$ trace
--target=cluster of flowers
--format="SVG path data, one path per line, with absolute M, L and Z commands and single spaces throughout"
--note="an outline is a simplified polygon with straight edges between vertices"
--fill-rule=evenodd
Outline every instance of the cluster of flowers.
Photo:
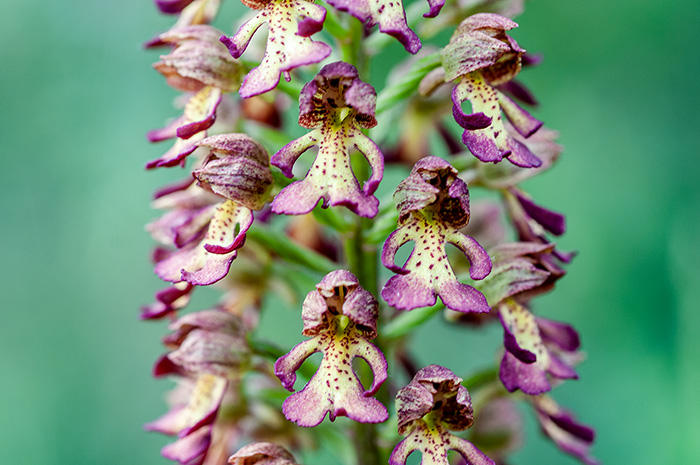
M 369 465 L 388 460 L 391 465 L 405 464 L 410 453 L 419 450 L 424 464 L 448 464 L 448 450 L 458 451 L 465 463 L 476 465 L 502 463 L 518 444 L 521 430 L 513 400 L 524 399 L 531 404 L 543 430 L 561 449 L 587 464 L 596 463 L 589 453 L 594 430 L 579 423 L 547 394 L 559 381 L 578 377 L 573 367 L 581 358 L 578 335 L 570 325 L 534 316 L 532 298 L 551 290 L 573 255 L 559 251 L 548 236 L 564 234 L 564 217 L 534 202 L 518 184 L 553 165 L 561 152 L 555 134 L 516 103 L 536 104 L 528 90 L 515 80 L 523 65 L 537 63 L 507 33 L 518 25 L 506 16 L 519 13 L 522 2 L 428 0 L 429 10 L 421 21 L 398 0 L 326 0 L 328 7 L 306 0 L 241 0 L 254 13 L 231 38 L 210 25 L 219 10 L 221 0 L 154 0 L 161 12 L 179 17 L 175 25 L 146 44 L 168 49 L 154 66 L 182 96 L 183 115 L 147 136 L 153 142 L 172 140 L 174 145 L 146 168 L 189 166 L 187 178 L 156 192 L 154 206 L 168 211 L 147 227 L 160 246 L 154 251 L 155 273 L 169 284 L 142 313 L 142 319 L 169 319 L 172 332 L 163 339 L 168 351 L 155 365 L 154 376 L 174 376 L 179 383 L 170 397 L 171 410 L 145 428 L 177 437 L 161 454 L 183 464 L 295 464 L 289 449 L 313 448 L 320 441 L 347 441 L 321 424 L 343 415 L 362 425 L 388 424 L 382 434 L 355 436 L 355 446 L 375 452 L 356 452 Z M 504 348 L 500 368 L 469 387 L 450 369 L 434 364 L 418 369 L 405 341 L 415 324 L 404 316 L 426 310 L 430 315 L 445 308 L 445 317 L 456 324 L 476 324 L 498 319 L 504 328 Z M 452 39 L 439 51 L 411 60 L 380 95 L 348 60 L 367 42 L 381 45 L 382 33 L 394 37 L 413 55 L 423 48 L 415 28 L 425 39 L 456 25 Z M 256 330 L 261 311 L 272 293 L 293 301 L 302 294 L 303 341 L 287 352 L 257 338 Z M 298 124 L 309 132 L 293 140 L 283 130 L 285 95 L 295 93 L 294 80 L 330 56 L 330 60 L 300 90 Z M 518 242 L 504 242 L 501 206 L 475 203 L 472 223 L 468 184 L 499 193 Z M 413 167 L 394 192 L 395 210 L 374 196 L 383 177 L 385 162 Z M 402 112 L 395 141 L 365 134 L 377 125 L 381 102 Z M 224 293 L 215 308 L 180 315 L 196 288 L 216 284 Z M 451 161 L 430 155 L 428 142 L 438 135 Z M 315 146 L 315 158 L 300 180 L 297 160 Z M 351 51 L 333 62 L 334 48 L 311 37 L 318 34 Z M 378 294 L 377 259 L 393 273 Z M 460 145 L 442 116 L 451 110 L 454 121 L 463 131 Z M 402 266 L 394 262 L 399 249 L 412 240 L 414 248 Z M 266 44 L 252 41 L 262 24 L 269 26 Z M 303 362 L 319 351 L 323 356 L 315 372 Z M 467 387 L 478 392 L 480 409 L 475 414 Z M 366 378 L 352 361 L 361 357 L 369 366 Z M 411 381 L 397 389 L 400 367 Z M 447 243 L 454 245 L 467 260 L 448 254 Z M 301 390 L 295 385 L 298 372 L 307 382 Z M 242 132 L 245 128 L 265 137 L 256 140 Z M 372 173 L 354 155 L 357 151 L 366 158 Z M 294 393 L 282 402 L 282 388 Z M 391 416 L 386 403 L 395 397 Z

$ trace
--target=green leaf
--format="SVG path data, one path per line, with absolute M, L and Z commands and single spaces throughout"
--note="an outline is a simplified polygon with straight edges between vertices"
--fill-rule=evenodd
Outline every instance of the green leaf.
M 378 244 L 384 242 L 391 233 L 397 228 L 398 212 L 395 208 L 378 217 L 374 222 L 372 226 L 365 234 L 365 241 L 369 244 Z
M 387 86 L 379 93 L 377 98 L 376 113 L 380 113 L 388 109 L 402 101 L 408 97 L 417 93 L 420 82 L 425 76 L 429 72 L 441 65 L 441 58 L 439 52 L 437 52 L 420 59 L 416 61 L 408 72 L 402 75 L 398 81 L 391 83 Z
M 381 337 L 386 340 L 394 340 L 406 335 L 426 322 L 446 307 L 440 302 L 431 307 L 425 307 L 402 313 L 395 318 L 385 326 L 380 332 Z
M 301 265 L 313 270 L 326 274 L 338 268 L 337 264 L 329 259 L 313 250 L 303 246 L 289 239 L 284 231 L 280 231 L 269 227 L 258 225 L 252 225 L 245 236 L 250 240 L 254 241 L 275 252 L 281 257 L 287 261 Z

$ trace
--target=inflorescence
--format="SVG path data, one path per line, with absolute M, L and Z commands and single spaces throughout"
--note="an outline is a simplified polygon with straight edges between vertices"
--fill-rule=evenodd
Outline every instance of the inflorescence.
M 184 465 L 297 465 L 291 450 L 306 459 L 321 446 L 341 463 L 405 465 L 409 455 L 417 451 L 423 464 L 449 464 L 448 451 L 456 451 L 460 462 L 473 465 L 504 464 L 522 442 L 522 424 L 515 403 L 527 403 L 544 432 L 560 449 L 587 464 L 597 463 L 589 453 L 595 432 L 557 404 L 549 392 L 564 380 L 577 378 L 575 367 L 583 359 L 578 333 L 568 324 L 539 317 L 533 310 L 537 296 L 551 292 L 575 254 L 559 250 L 551 238 L 565 233 L 565 217 L 536 202 L 519 184 L 553 166 L 561 152 L 556 133 L 523 109 L 538 102 L 518 78 L 522 67 L 538 64 L 511 36 L 523 0 L 429 1 L 406 5 L 400 0 L 241 0 L 248 9 L 233 36 L 213 27 L 222 0 L 154 0 L 161 12 L 177 17 L 174 26 L 146 43 L 165 52 L 153 67 L 183 96 L 177 100 L 183 114 L 147 135 L 151 142 L 171 141 L 172 146 L 145 168 L 182 167 L 186 177 L 157 191 L 153 204 L 166 212 L 146 228 L 159 244 L 153 254 L 156 274 L 168 284 L 141 313 L 143 320 L 169 319 L 171 333 L 162 339 L 167 351 L 155 364 L 154 376 L 172 376 L 178 383 L 169 397 L 170 411 L 145 427 L 174 437 L 161 454 Z M 504 329 L 500 365 L 458 376 L 465 366 L 420 365 L 410 333 L 440 312 L 449 324 L 477 327 L 497 320 Z M 301 308 L 302 337 L 294 348 L 268 341 L 259 327 L 261 315 L 284 311 L 278 307 Z M 214 285 L 222 294 L 213 308 L 185 313 L 196 289 Z M 384 86 L 374 86 L 369 69 L 402 54 L 410 54 L 395 67 Z M 403 174 L 391 199 L 380 194 L 385 170 Z M 469 188 L 494 194 L 471 203 Z M 437 43 L 440 31 L 453 31 L 448 43 Z M 298 124 L 288 120 L 298 99 Z M 322 355 L 315 364 L 306 360 L 317 352 Z M 494 354 L 474 354 L 469 357 L 492 359 Z M 327 425 L 341 415 L 350 420 Z

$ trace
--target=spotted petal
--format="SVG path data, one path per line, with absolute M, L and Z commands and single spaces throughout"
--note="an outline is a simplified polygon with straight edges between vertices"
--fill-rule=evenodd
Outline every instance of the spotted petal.
M 265 54 L 260 65 L 246 76 L 240 89 L 241 97 L 246 98 L 272 90 L 278 84 L 281 73 L 286 73 L 299 66 L 320 62 L 331 53 L 331 48 L 326 44 L 311 40 L 309 36 L 320 30 L 325 19 L 326 12 L 323 7 L 304 0 L 269 0 L 255 17 L 244 24 L 233 37 L 222 36 L 220 41 L 227 46 L 233 58 L 240 58 L 258 28 L 267 22 L 269 28 L 269 32 Z
M 306 84 L 300 98 L 300 125 L 315 129 L 285 146 L 271 158 L 271 163 L 281 169 L 287 177 L 292 177 L 292 169 L 299 156 L 311 147 L 318 145 L 319 149 L 316 158 L 304 179 L 293 183 L 282 190 L 273 201 L 272 210 L 276 213 L 294 215 L 308 213 L 323 199 L 323 206 L 345 206 L 358 215 L 373 218 L 378 212 L 378 199 L 373 195 L 382 179 L 384 166 L 382 154 L 377 145 L 362 133 L 361 129 L 374 126 L 376 122 L 374 115 L 377 94 L 372 87 L 359 79 L 356 68 L 346 63 L 337 62 L 325 66 L 312 81 Z M 350 153 L 353 147 L 365 156 L 372 170 L 372 174 L 361 189 L 350 165 Z
M 436 157 L 428 157 L 419 161 L 408 178 L 400 183 L 394 197 L 400 212 L 399 221 L 400 227 L 387 238 L 382 251 L 382 264 L 398 274 L 390 278 L 382 290 L 381 296 L 391 305 L 398 309 L 407 310 L 434 305 L 438 295 L 449 309 L 461 312 L 488 312 L 490 308 L 484 296 L 474 288 L 458 281 L 447 257 L 446 247 L 448 243 L 454 244 L 463 252 L 470 262 L 470 275 L 472 279 L 481 280 L 491 272 L 491 261 L 484 249 L 473 239 L 458 231 L 469 222 L 469 200 L 467 185 L 456 176 L 457 172 L 446 162 Z M 414 241 L 414 248 L 405 264 L 399 268 L 394 261 L 398 248 L 410 241 Z
M 383 160 L 379 147 L 358 129 L 348 123 L 338 128 L 322 128 L 314 131 L 284 147 L 272 157 L 271 163 L 289 174 L 293 162 L 303 153 L 299 149 L 305 150 L 318 140 L 319 151 L 311 168 L 304 179 L 287 186 L 275 199 L 272 204 L 273 212 L 281 214 L 304 214 L 312 210 L 322 198 L 324 207 L 333 206 L 344 206 L 360 216 L 371 218 L 378 213 L 378 199 L 373 195 L 383 175 Z M 350 165 L 350 150 L 353 146 L 365 155 L 372 169 L 372 174 L 361 189 Z
M 471 443 L 452 434 L 449 430 L 461 431 L 470 428 L 473 423 L 473 411 L 470 396 L 465 387 L 461 385 L 462 379 L 456 376 L 450 369 L 437 365 L 430 365 L 419 370 L 408 385 L 399 390 L 396 399 L 396 407 L 399 433 L 407 436 L 394 448 L 389 461 L 389 465 L 405 465 L 407 458 L 413 451 L 421 452 L 421 465 L 449 465 L 448 451 L 455 450 L 471 465 L 493 465 L 494 463 Z
M 425 422 L 420 422 L 411 433 L 394 448 L 389 460 L 389 465 L 405 465 L 409 455 L 418 450 L 421 454 L 421 465 L 449 465 L 448 452 L 452 450 L 458 452 L 469 465 L 495 465 L 494 462 L 467 440 L 455 436 L 438 424 L 429 425 Z
M 322 351 L 324 355 L 320 368 L 304 388 L 287 399 L 283 405 L 284 414 L 289 420 L 306 427 L 315 426 L 322 422 L 327 412 L 332 422 L 338 416 L 347 416 L 356 421 L 368 423 L 380 423 L 388 418 L 387 410 L 382 404 L 371 396 L 387 378 L 387 367 L 385 357 L 354 328 L 350 327 L 340 333 L 334 329 L 299 344 L 275 363 L 275 372 L 288 390 L 293 390 L 293 383 L 296 377 L 294 373 L 307 357 L 318 351 Z M 366 392 L 352 367 L 352 361 L 356 356 L 364 359 L 370 366 L 374 374 L 372 386 Z
M 511 299 L 498 306 L 499 317 L 504 328 L 504 343 L 506 350 L 501 363 L 500 372 L 500 377 L 505 387 L 511 392 L 519 389 L 530 395 L 537 395 L 552 390 L 548 375 L 561 379 L 574 379 L 578 377 L 572 367 L 563 361 L 544 344 L 536 319 L 526 308 Z
M 293 391 L 297 371 L 308 357 L 317 352 L 323 352 L 321 366 L 305 387 L 284 401 L 283 410 L 287 419 L 305 427 L 315 426 L 322 422 L 328 412 L 331 422 L 338 416 L 346 416 L 359 422 L 376 423 L 385 421 L 388 417 L 387 409 L 378 401 L 371 397 L 387 378 L 387 363 L 381 351 L 367 340 L 376 336 L 377 301 L 369 293 L 360 287 L 356 277 L 343 269 L 328 274 L 306 298 L 302 315 L 304 320 L 304 334 L 314 337 L 299 344 L 275 363 L 275 373 L 286 389 Z M 352 366 L 355 357 L 363 358 L 369 365 L 373 374 L 372 386 L 365 391 Z
M 369 27 L 378 24 L 380 31 L 396 38 L 409 52 L 414 54 L 418 52 L 422 46 L 419 38 L 408 26 L 402 0 L 387 1 L 383 0 L 328 0 L 329 4 L 342 11 L 346 11 Z M 446 0 L 428 0 L 430 11 L 423 16 L 427 17 L 436 17 Z
M 543 124 L 533 118 L 513 102 L 490 85 L 479 73 L 475 72 L 463 76 L 453 91 L 452 96 L 455 119 L 465 130 L 462 137 L 463 142 L 476 157 L 482 161 L 496 163 L 505 158 L 517 166 L 526 167 L 538 167 L 543 163 L 523 144 L 508 134 L 502 120 L 500 102 L 504 102 L 509 113 L 518 124 L 522 131 L 529 135 L 535 132 Z M 473 113 L 468 115 L 463 112 L 461 105 L 466 100 L 470 100 Z M 472 121 L 479 121 L 485 118 L 491 119 L 489 126 L 481 127 Z
M 157 264 L 155 270 L 157 275 L 162 279 L 173 282 L 185 281 L 197 285 L 209 285 L 220 280 L 227 274 L 231 264 L 237 254 L 236 250 L 242 246 L 245 240 L 245 234 L 252 224 L 253 218 L 251 210 L 228 200 L 217 206 L 204 238 L 201 242 L 193 246 L 188 246 L 175 252 Z M 240 229 L 236 234 L 236 224 Z

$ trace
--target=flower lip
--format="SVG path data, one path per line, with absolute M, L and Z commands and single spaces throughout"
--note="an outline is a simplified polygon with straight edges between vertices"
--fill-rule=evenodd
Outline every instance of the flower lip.
M 305 427 L 312 427 L 320 424 L 328 413 L 331 422 L 338 416 L 346 416 L 356 421 L 368 423 L 382 423 L 388 418 L 388 411 L 378 400 L 372 397 L 387 378 L 387 364 L 382 352 L 368 341 L 376 336 L 377 301 L 371 294 L 360 287 L 357 279 L 350 271 L 338 270 L 328 274 L 315 290 L 309 293 L 303 304 L 302 317 L 305 326 L 302 334 L 312 337 L 296 345 L 290 352 L 279 358 L 275 364 L 275 374 L 287 390 L 293 391 L 297 371 L 308 357 L 317 352 L 323 352 L 323 359 L 317 371 L 302 390 L 287 398 L 283 405 L 283 411 L 287 419 Z M 372 370 L 373 380 L 368 390 L 364 388 L 352 365 L 352 361 L 358 357 L 364 359 Z
M 282 74 L 289 80 L 291 70 L 300 66 L 317 63 L 326 58 L 333 50 L 325 43 L 313 41 L 309 36 L 321 30 L 326 16 L 326 8 L 306 0 L 277 0 L 273 1 L 255 0 L 243 1 L 247 6 L 259 10 L 257 14 L 243 24 L 233 36 L 222 35 L 219 40 L 234 58 L 240 58 L 247 48 L 256 32 L 266 22 L 270 28 L 262 61 L 245 76 L 239 93 L 242 98 L 247 98 L 267 92 L 275 88 L 278 84 Z
M 384 166 L 383 156 L 379 148 L 361 129 L 373 126 L 376 122 L 374 115 L 376 96 L 374 89 L 357 78 L 357 70 L 351 65 L 339 62 L 324 67 L 318 75 L 304 87 L 300 96 L 300 108 L 299 125 L 312 130 L 303 136 L 287 144 L 271 157 L 271 164 L 279 168 L 286 177 L 293 177 L 292 169 L 299 157 L 311 147 L 318 146 L 319 150 L 312 165 L 303 180 L 296 181 L 282 189 L 272 202 L 272 211 L 279 214 L 298 215 L 308 213 L 318 205 L 320 199 L 324 208 L 331 206 L 344 206 L 360 216 L 372 218 L 378 214 L 379 200 L 373 195 L 382 179 Z M 361 187 L 351 165 L 351 152 L 356 149 L 365 157 L 373 172 Z

